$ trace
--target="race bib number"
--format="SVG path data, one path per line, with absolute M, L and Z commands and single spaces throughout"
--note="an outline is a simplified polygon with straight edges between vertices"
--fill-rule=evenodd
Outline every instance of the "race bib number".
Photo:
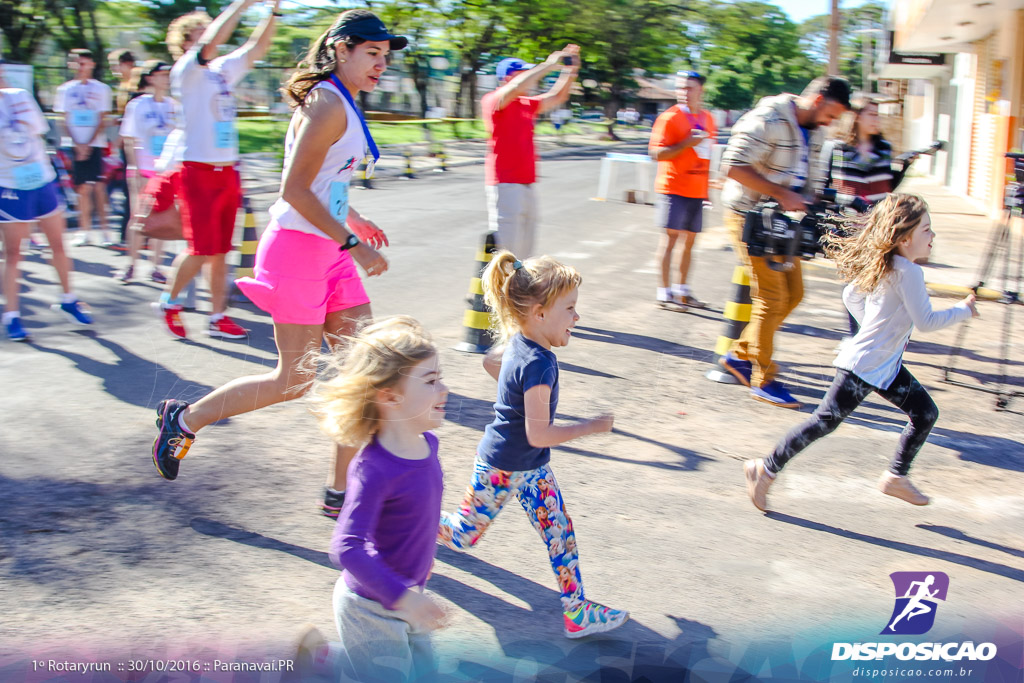
M 237 145 L 237 131 L 233 121 L 220 121 L 215 123 L 215 146 L 220 149 L 234 149 Z
M 150 154 L 154 157 L 160 157 L 164 146 L 166 142 L 167 136 L 152 136 L 150 139 Z
M 45 180 L 43 168 L 41 164 L 37 162 L 17 165 L 13 167 L 13 171 L 16 189 L 21 190 L 29 190 L 36 189 L 45 184 Z
M 96 111 L 88 109 L 80 109 L 71 112 L 71 125 L 77 127 L 95 127 L 98 121 L 98 116 Z
M 712 146 L 712 142 L 710 138 L 706 138 L 694 148 L 699 159 L 707 160 L 711 158 Z
M 349 182 L 336 181 L 330 184 L 329 209 L 332 216 L 342 224 L 347 219 L 348 209 Z

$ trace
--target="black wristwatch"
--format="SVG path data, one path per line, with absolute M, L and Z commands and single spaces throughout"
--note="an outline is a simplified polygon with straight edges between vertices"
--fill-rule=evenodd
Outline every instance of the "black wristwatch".
M 343 251 L 351 249 L 360 244 L 360 240 L 354 234 L 350 234 L 340 248 Z

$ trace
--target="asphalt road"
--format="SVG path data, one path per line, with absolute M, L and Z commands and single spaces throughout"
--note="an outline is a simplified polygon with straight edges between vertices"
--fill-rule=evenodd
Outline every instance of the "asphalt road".
M 633 613 L 622 629 L 582 645 L 562 639 L 558 596 L 544 550 L 522 512 L 510 506 L 471 555 L 441 551 L 429 587 L 451 613 L 451 626 L 435 638 L 444 675 L 469 681 L 592 669 L 600 664 L 637 674 L 636 665 L 687 664 L 710 681 L 739 668 L 757 676 L 765 662 L 749 643 L 813 643 L 839 632 L 862 640 L 876 638 L 892 608 L 891 571 L 945 571 L 952 583 L 939 630 L 954 635 L 981 621 L 1019 624 L 1024 608 L 1024 419 L 1020 411 L 994 413 L 990 396 L 939 382 L 955 329 L 916 337 L 906 353 L 909 367 L 931 391 L 943 415 L 913 469 L 914 480 L 935 502 L 921 509 L 881 495 L 874 487 L 902 430 L 902 414 L 872 398 L 841 429 L 794 460 L 771 491 L 772 514 L 760 515 L 746 499 L 740 461 L 769 452 L 775 441 L 807 415 L 751 401 L 742 389 L 704 379 L 722 323 L 718 313 L 731 292 L 732 255 L 714 210 L 694 262 L 694 292 L 714 305 L 707 313 L 675 314 L 655 308 L 652 207 L 590 200 L 597 190 L 598 152 L 580 152 L 542 163 L 539 251 L 577 266 L 583 275 L 576 339 L 561 353 L 560 419 L 614 411 L 617 430 L 555 448 L 553 463 L 576 525 L 587 597 Z M 244 305 L 232 314 L 253 332 L 248 342 L 213 341 L 200 335 L 205 317 L 187 313 L 192 340 L 173 342 L 148 310 L 159 289 L 148 282 L 124 286 L 110 279 L 123 257 L 96 247 L 78 247 L 76 288 L 96 313 L 95 330 L 73 329 L 46 308 L 57 296 L 52 270 L 35 256 L 25 265 L 25 320 L 35 342 L 0 348 L 0 655 L 61 651 L 133 654 L 284 653 L 303 621 L 332 634 L 331 588 L 337 574 L 325 557 L 332 525 L 315 513 L 330 450 L 300 401 L 233 418 L 201 432 L 175 483 L 160 480 L 149 459 L 155 404 L 164 397 L 194 399 L 232 378 L 270 368 L 275 359 L 269 318 Z M 376 315 L 413 314 L 435 335 L 451 395 L 448 421 L 439 432 L 447 509 L 459 503 L 483 427 L 490 419 L 495 386 L 474 357 L 456 352 L 474 258 L 486 226 L 481 166 L 473 166 L 354 192 L 352 204 L 388 231 L 391 270 L 366 282 Z M 777 356 L 794 393 L 813 407 L 830 383 L 832 353 L 846 322 L 832 270 L 811 264 L 806 271 L 807 297 L 777 338 Z M 991 382 L 996 372 L 999 310 L 993 302 L 973 328 L 963 367 L 976 382 Z M 255 197 L 261 227 L 272 195 Z M 614 197 L 631 185 L 622 175 Z

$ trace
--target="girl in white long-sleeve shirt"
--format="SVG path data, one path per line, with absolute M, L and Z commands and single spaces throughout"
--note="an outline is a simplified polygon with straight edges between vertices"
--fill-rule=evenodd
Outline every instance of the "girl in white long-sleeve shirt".
M 842 294 L 847 307 L 860 324 L 860 331 L 844 344 L 834 363 L 838 370 L 830 389 L 809 419 L 789 432 L 777 445 L 769 458 L 746 461 L 745 472 L 749 494 L 756 508 L 767 510 L 766 492 L 777 474 L 793 456 L 833 430 L 873 391 L 904 411 L 909 419 L 889 467 L 878 482 L 881 491 L 916 505 L 926 505 L 930 501 L 906 477 L 912 462 L 937 420 L 938 410 L 928 393 L 902 363 L 902 356 L 914 327 L 931 332 L 977 315 L 973 293 L 948 310 L 932 310 L 922 268 L 914 263 L 931 255 L 933 233 L 926 203 L 915 195 L 889 194 L 875 206 L 860 229 L 848 236 L 829 236 L 825 253 L 835 260 L 840 277 L 849 283 Z

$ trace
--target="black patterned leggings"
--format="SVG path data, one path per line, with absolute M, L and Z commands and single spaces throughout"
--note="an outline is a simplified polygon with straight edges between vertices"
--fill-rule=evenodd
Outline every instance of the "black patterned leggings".
M 789 460 L 816 440 L 832 432 L 873 391 L 906 413 L 909 420 L 901 435 L 899 445 L 889 467 L 889 472 L 906 476 L 914 458 L 925 442 L 938 417 L 938 409 L 926 390 L 903 365 L 889 387 L 883 390 L 868 384 L 849 371 L 839 369 L 829 390 L 810 418 L 790 431 L 776 446 L 773 453 L 765 462 L 766 468 L 775 473 L 779 472 Z

